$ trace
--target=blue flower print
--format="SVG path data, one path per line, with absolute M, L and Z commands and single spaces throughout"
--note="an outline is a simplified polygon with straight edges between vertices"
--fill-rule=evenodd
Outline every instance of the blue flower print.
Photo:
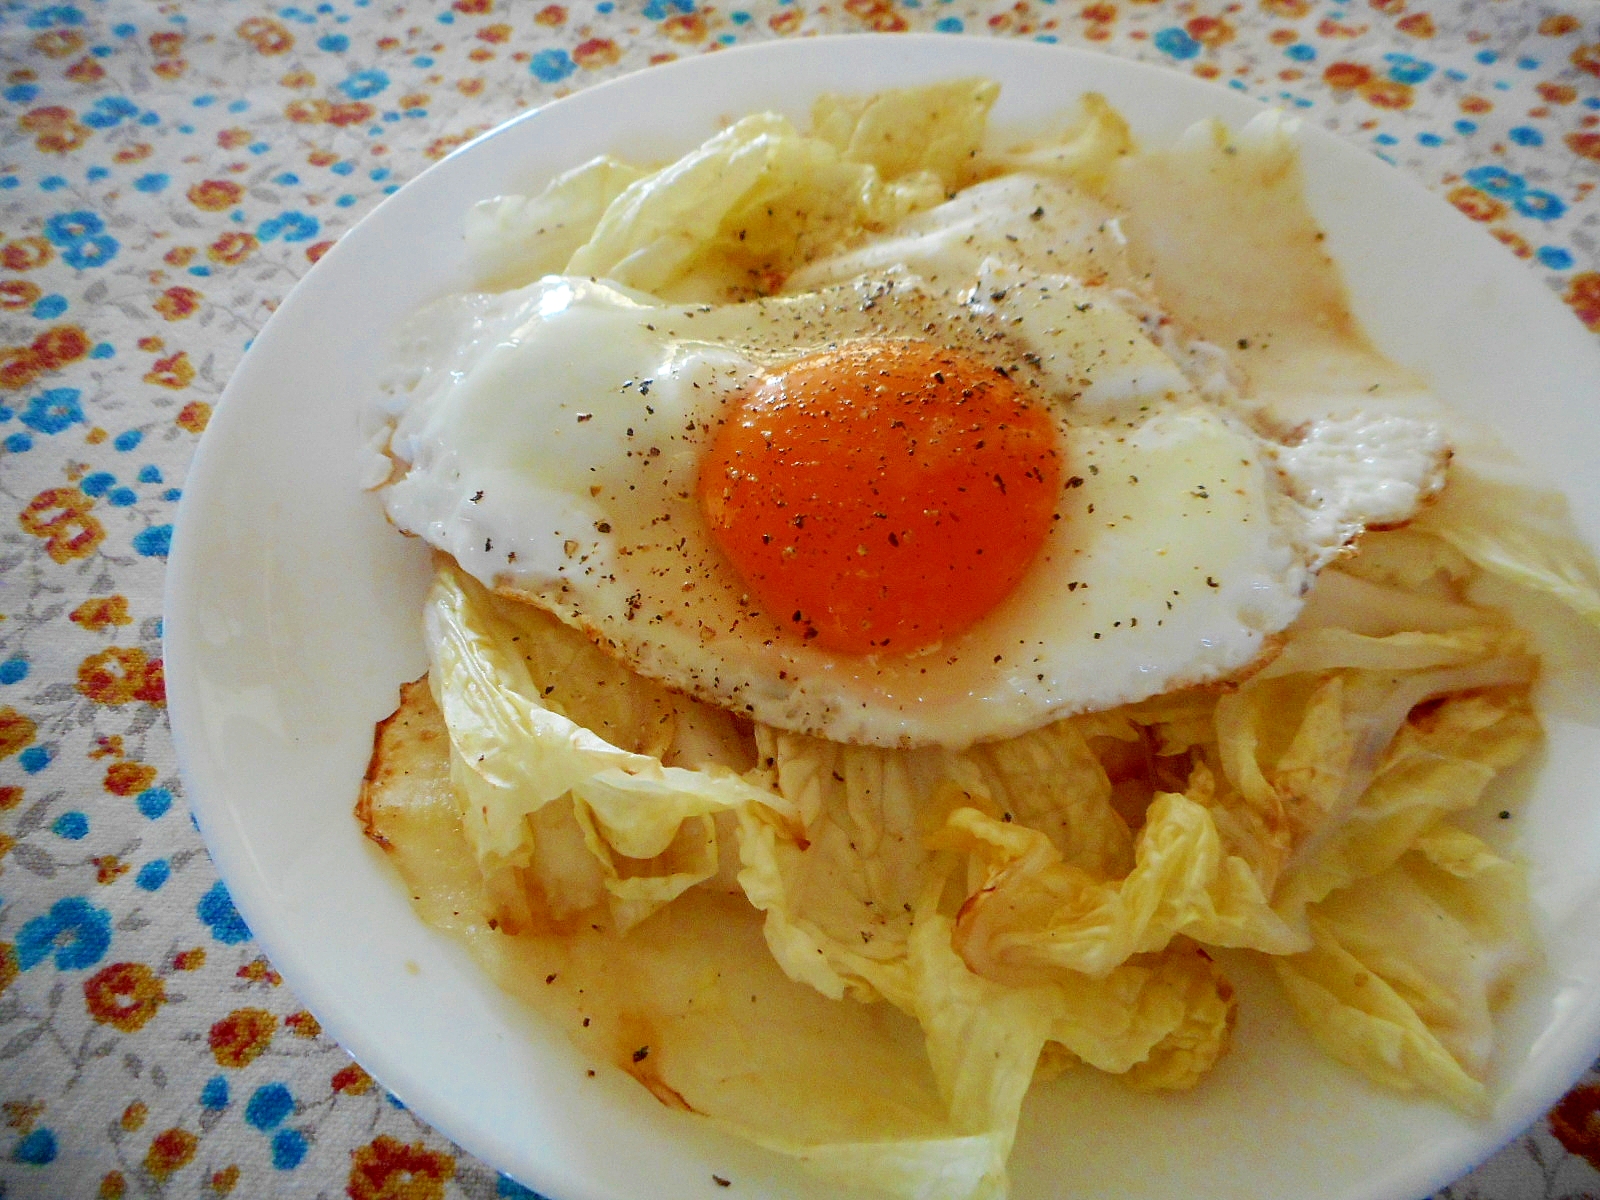
M 70 212 L 56 214 L 49 218 L 44 225 L 44 235 L 50 242 L 58 246 L 71 246 L 87 238 L 104 232 L 104 223 L 98 215 L 89 210 L 75 210 Z
M 1181 28 L 1171 27 L 1158 31 L 1152 40 L 1156 47 L 1164 53 L 1178 60 L 1187 60 L 1199 55 L 1202 48 L 1200 43 Z
M 268 219 L 258 226 L 257 237 L 264 242 L 273 240 L 281 236 L 287 242 L 306 241 L 316 236 L 320 229 L 319 222 L 314 218 L 298 212 L 290 211 Z
M 374 69 L 356 73 L 337 86 L 352 99 L 367 99 L 384 91 L 390 84 L 390 79 L 384 71 Z
M 576 64 L 565 50 L 552 48 L 541 51 L 534 55 L 530 63 L 530 72 L 544 82 L 557 82 L 571 75 L 576 70 Z
M 1484 166 L 1471 169 L 1463 175 L 1466 182 L 1493 196 L 1504 198 L 1515 197 L 1525 190 L 1525 182 L 1521 177 L 1497 166 Z
M 77 269 L 83 269 L 102 266 L 114 258 L 120 248 L 118 241 L 109 235 L 101 235 L 84 239 L 62 250 L 62 261 Z
M 202 897 L 197 906 L 197 912 L 201 921 L 210 927 L 214 937 L 225 944 L 238 944 L 249 939 L 250 931 L 238 913 L 224 884 L 219 881 Z
M 62 970 L 81 969 L 94 965 L 104 957 L 111 941 L 111 916 L 108 911 L 95 907 L 81 897 L 68 897 L 56 902 L 48 913 L 26 922 L 18 932 L 16 946 L 19 966 L 27 971 L 53 955 L 57 968 Z
M 85 419 L 80 404 L 81 393 L 76 388 L 55 388 L 48 390 L 29 401 L 20 417 L 22 423 L 37 432 L 45 434 L 58 434 L 74 424 L 83 423 Z

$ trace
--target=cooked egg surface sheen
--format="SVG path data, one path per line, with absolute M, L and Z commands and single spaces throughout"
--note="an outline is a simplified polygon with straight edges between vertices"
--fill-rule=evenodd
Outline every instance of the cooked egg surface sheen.
M 1054 419 L 1040 407 L 1029 404 L 1005 369 L 917 340 L 866 339 L 782 365 L 741 396 L 724 416 L 701 465 L 698 493 L 714 539 L 765 608 L 786 613 L 804 638 L 821 648 L 853 654 L 901 655 L 938 645 L 976 623 L 1022 579 L 1054 521 L 1062 476 Z
M 418 316 L 389 405 L 387 510 L 395 524 L 451 554 L 478 579 L 554 611 L 643 674 L 762 722 L 845 742 L 956 747 L 1017 734 L 1069 713 L 1099 709 L 1234 674 L 1259 659 L 1297 614 L 1314 573 L 1367 524 L 1400 522 L 1441 482 L 1444 440 L 1424 422 L 1349 410 L 1278 427 L 1240 400 L 1228 354 L 1182 333 L 1128 270 L 1125 249 L 1103 207 L 1051 181 L 1022 177 L 980 185 L 896 232 L 892 267 L 863 250 L 809 267 L 815 290 L 732 306 L 672 304 L 601 281 L 553 275 L 512 293 L 451 297 Z M 775 505 L 729 541 L 716 528 L 747 479 L 794 467 L 799 454 L 756 415 L 751 436 L 718 461 L 716 448 L 745 424 L 751 397 L 782 398 L 785 380 L 810 374 L 826 396 L 833 366 L 886 364 L 912 347 L 923 368 L 949 355 L 952 377 L 1002 381 L 1049 437 L 1047 454 L 1003 452 L 1004 469 L 950 474 L 919 493 L 862 469 L 839 469 L 798 502 L 825 495 L 883 528 L 879 546 L 839 529 L 818 542 Z M 890 553 L 889 535 L 915 543 L 931 535 L 904 516 L 960 511 L 973 486 L 1013 468 L 1038 475 L 1028 504 L 971 510 L 987 536 L 967 543 L 997 564 L 991 581 L 976 567 L 922 606 L 946 560 Z M 1029 238 L 1053 223 L 1076 232 L 1038 267 Z M 833 573 L 799 571 L 774 591 L 785 549 L 804 562 L 833 558 Z M 992 413 L 964 444 L 1006 442 Z M 841 551 L 874 562 L 862 573 L 837 565 Z M 824 435 L 884 450 L 840 428 Z

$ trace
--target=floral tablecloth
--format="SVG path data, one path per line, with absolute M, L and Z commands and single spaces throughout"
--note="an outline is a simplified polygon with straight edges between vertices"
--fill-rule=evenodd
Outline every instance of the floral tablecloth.
M 533 1195 L 419 1122 L 326 1036 L 250 939 L 188 816 L 165 719 L 161 635 L 162 572 L 187 465 L 225 381 L 274 306 L 334 241 L 386 194 L 464 141 L 520 111 L 617 74 L 742 43 L 825 32 L 908 29 L 1060 41 L 1161 64 L 1288 106 L 1401 166 L 1492 233 L 1600 334 L 1600 7 L 1483 0 L 1097 0 L 992 2 L 599 0 L 405 0 L 10 3 L 0 3 L 0 841 L 0 1197 L 331 1196 L 393 1200 Z M 1540 1123 L 1444 1196 L 1510 1200 L 1600 1195 L 1600 1079 L 1592 1074 Z

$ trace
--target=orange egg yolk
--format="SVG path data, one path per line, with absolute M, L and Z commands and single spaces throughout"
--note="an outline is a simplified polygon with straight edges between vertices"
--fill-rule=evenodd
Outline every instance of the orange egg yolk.
M 1062 471 L 1055 424 L 1002 371 L 956 352 L 917 340 L 857 342 L 799 359 L 765 375 L 737 398 L 703 458 L 698 479 L 699 500 L 714 537 L 752 594 L 770 612 L 822 647 L 850 654 L 906 654 L 938 643 L 967 629 L 1007 595 L 1023 577 L 1055 520 Z

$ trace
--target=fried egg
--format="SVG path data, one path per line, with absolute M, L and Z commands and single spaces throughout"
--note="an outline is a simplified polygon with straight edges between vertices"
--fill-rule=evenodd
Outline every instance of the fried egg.
M 673 304 L 599 280 L 552 275 L 511 293 L 449 297 L 417 317 L 379 442 L 388 459 L 383 498 L 392 522 L 449 554 L 480 581 L 553 611 L 643 674 L 757 721 L 845 742 L 958 747 L 1237 673 L 1259 660 L 1297 613 L 1314 574 L 1368 524 L 1401 522 L 1441 484 L 1447 447 L 1427 422 L 1346 412 L 1272 433 L 1229 399 L 1227 355 L 1175 333 L 1128 268 L 1116 224 L 1060 182 L 1015 176 L 976 203 L 966 194 L 866 254 L 815 267 L 803 293 L 722 306 Z M 1026 238 L 1072 252 L 1027 255 Z

